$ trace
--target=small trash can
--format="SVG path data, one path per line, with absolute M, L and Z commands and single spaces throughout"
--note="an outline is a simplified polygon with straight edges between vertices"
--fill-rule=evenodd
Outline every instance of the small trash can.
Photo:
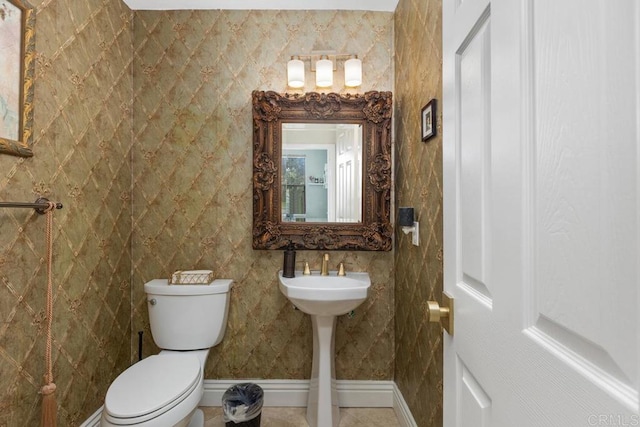
M 226 427 L 260 427 L 261 411 L 263 404 L 263 391 L 261 387 L 256 384 L 250 383 L 241 383 L 228 388 L 223 395 L 222 399 L 223 415 Z

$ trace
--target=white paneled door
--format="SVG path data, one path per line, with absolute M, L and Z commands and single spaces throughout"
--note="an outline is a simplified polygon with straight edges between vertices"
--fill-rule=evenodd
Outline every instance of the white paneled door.
M 640 224 L 640 0 L 443 0 L 443 78 L 445 291 L 455 298 L 455 335 L 444 334 L 445 359 L 444 422 L 446 427 L 521 427 L 640 426 L 639 403 L 640 373 Z

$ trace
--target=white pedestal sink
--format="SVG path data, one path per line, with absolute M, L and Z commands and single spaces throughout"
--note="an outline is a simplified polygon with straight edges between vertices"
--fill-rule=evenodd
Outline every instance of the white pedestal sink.
M 339 407 L 335 382 L 334 343 L 336 316 L 345 314 L 359 306 L 367 297 L 371 282 L 368 273 L 359 272 L 349 273 L 345 276 L 337 276 L 337 272 L 331 271 L 328 276 L 321 276 L 319 272 L 312 272 L 312 275 L 303 275 L 301 271 L 296 271 L 294 278 L 284 278 L 281 270 L 278 274 L 280 291 L 297 307 L 311 316 L 313 333 L 313 358 L 307 412 L 307 421 L 310 427 L 339 427 Z

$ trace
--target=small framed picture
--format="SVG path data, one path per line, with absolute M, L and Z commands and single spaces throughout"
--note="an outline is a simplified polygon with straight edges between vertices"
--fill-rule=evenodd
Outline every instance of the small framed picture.
M 426 142 L 427 141 L 436 135 L 436 128 L 437 130 L 436 121 L 436 114 L 437 100 L 432 98 L 421 110 L 422 136 L 422 141 Z

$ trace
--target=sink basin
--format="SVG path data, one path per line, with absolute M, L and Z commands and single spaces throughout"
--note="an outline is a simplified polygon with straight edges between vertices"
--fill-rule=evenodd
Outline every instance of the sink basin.
M 348 273 L 344 276 L 338 276 L 336 271 L 331 271 L 328 276 L 321 276 L 319 272 L 312 272 L 312 275 L 303 275 L 301 271 L 295 271 L 295 278 L 284 278 L 281 270 L 278 274 L 280 291 L 300 310 L 310 315 L 313 334 L 313 359 L 308 398 L 306 419 L 310 427 L 338 427 L 340 417 L 335 375 L 335 358 L 334 347 L 336 322 L 337 316 L 347 313 L 359 306 L 367 297 L 371 282 L 369 275 L 365 272 Z
M 281 270 L 278 274 L 280 290 L 294 305 L 307 314 L 325 316 L 335 316 L 345 314 L 359 306 L 367 297 L 371 282 L 368 273 L 364 272 L 349 273 L 345 276 L 338 276 L 336 271 L 331 271 L 328 276 L 321 276 L 319 272 L 312 272 L 312 275 L 303 275 L 301 271 L 296 271 L 296 278 L 284 278 Z

